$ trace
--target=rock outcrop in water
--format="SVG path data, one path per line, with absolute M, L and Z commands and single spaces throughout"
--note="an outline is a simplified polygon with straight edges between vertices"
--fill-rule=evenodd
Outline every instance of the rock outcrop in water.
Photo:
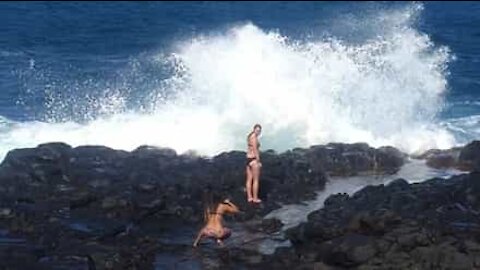
M 392 147 L 372 148 L 365 144 L 332 144 L 304 149 L 299 148 L 279 154 L 271 150 L 262 153 L 263 170 L 261 180 L 261 197 L 264 203 L 258 207 L 248 206 L 244 199 L 245 153 L 237 151 L 223 153 L 212 158 L 206 158 L 188 154 L 179 155 L 171 149 L 143 146 L 131 152 L 116 150 L 101 146 L 83 146 L 74 148 L 63 143 L 48 143 L 29 149 L 17 149 L 9 152 L 0 166 L 0 260 L 7 268 L 36 269 L 50 269 L 54 267 L 75 267 L 79 269 L 152 269 L 157 257 L 163 254 L 180 254 L 190 247 L 191 241 L 202 221 L 202 195 L 207 189 L 226 194 L 245 211 L 234 220 L 238 223 L 252 224 L 265 234 L 276 232 L 281 225 L 277 220 L 257 222 L 269 212 L 286 203 L 294 203 L 313 198 L 316 191 L 323 188 L 329 175 L 354 175 L 364 173 L 391 173 L 397 171 L 404 162 L 405 155 Z M 230 255 L 236 254 L 235 258 L 243 258 L 250 264 L 263 262 L 263 256 L 233 248 Z M 175 233 L 183 234 L 186 240 L 183 246 L 158 240 Z
M 480 141 L 473 141 L 463 147 L 455 147 L 447 150 L 431 149 L 420 155 L 415 157 L 419 159 L 425 159 L 428 166 L 439 169 L 448 168 L 453 168 L 462 170 L 475 171 L 480 171 Z

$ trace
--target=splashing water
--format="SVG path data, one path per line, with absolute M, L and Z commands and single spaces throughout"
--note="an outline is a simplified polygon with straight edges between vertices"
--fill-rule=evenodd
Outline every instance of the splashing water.
M 92 102 L 79 102 L 76 106 L 83 106 L 89 110 L 106 112 L 83 123 L 63 118 L 55 122 L 36 122 L 8 123 L 8 129 L 0 135 L 3 156 L 11 148 L 31 147 L 43 142 L 62 141 L 72 145 L 99 144 L 120 149 L 131 150 L 143 144 L 171 147 L 180 152 L 191 150 L 208 155 L 232 149 L 244 149 L 247 134 L 255 123 L 262 123 L 263 129 L 262 149 L 270 148 L 281 151 L 294 147 L 333 142 L 366 142 L 373 146 L 391 145 L 410 153 L 433 148 L 447 148 L 456 144 L 453 135 L 438 124 L 437 116 L 443 105 L 443 97 L 447 89 L 447 65 L 451 58 L 448 48 L 435 46 L 427 35 L 415 29 L 413 23 L 423 7 L 416 4 L 405 9 L 383 12 L 365 20 L 362 25 L 370 25 L 372 20 L 378 20 L 383 27 L 367 30 L 376 32 L 363 42 L 352 44 L 334 37 L 303 40 L 294 40 L 275 31 L 266 31 L 251 23 L 235 26 L 222 33 L 199 36 L 176 43 L 172 53 L 162 52 L 149 60 L 159 66 L 170 67 L 171 74 L 154 87 L 143 93 L 142 107 L 127 108 L 129 96 L 122 96 L 121 92 L 108 90 L 102 99 L 83 98 Z M 61 100 L 53 98 L 49 103 L 49 115 L 64 114 Z

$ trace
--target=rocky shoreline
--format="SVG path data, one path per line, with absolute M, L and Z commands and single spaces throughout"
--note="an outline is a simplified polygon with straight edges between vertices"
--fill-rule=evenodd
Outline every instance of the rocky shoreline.
M 171 149 L 142 146 L 131 152 L 116 150 L 101 146 L 72 147 L 62 143 L 48 143 L 35 148 L 11 150 L 0 166 L 0 260 L 6 269 L 49 269 L 63 267 L 67 269 L 215 269 L 265 269 L 340 269 L 347 268 L 380 269 L 404 267 L 410 268 L 461 269 L 468 264 L 470 269 L 478 267 L 476 231 L 479 222 L 475 213 L 480 210 L 480 186 L 475 183 L 478 173 L 453 177 L 447 181 L 438 179 L 410 185 L 403 180 L 397 180 L 386 186 L 369 186 L 353 195 L 333 195 L 325 201 L 325 207 L 310 214 L 307 222 L 288 230 L 286 235 L 293 245 L 277 249 L 273 255 L 264 255 L 247 243 L 264 238 L 275 240 L 282 225 L 278 220 L 262 218 L 284 204 L 297 203 L 314 198 L 317 190 L 322 190 L 331 176 L 344 176 L 395 173 L 409 157 L 392 147 L 373 148 L 364 143 L 319 145 L 304 149 L 298 148 L 279 154 L 271 150 L 262 152 L 263 168 L 260 193 L 264 203 L 258 207 L 248 206 L 245 201 L 244 186 L 244 171 L 245 153 L 240 151 L 228 152 L 209 158 L 188 154 L 179 155 Z M 202 224 L 202 195 L 208 189 L 228 195 L 245 212 L 227 221 L 239 232 L 224 249 L 207 244 L 194 251 L 190 246 L 196 231 Z M 465 147 L 449 151 L 431 151 L 417 158 L 438 160 L 450 153 L 454 162 L 443 165 L 478 170 L 480 163 L 479 142 L 473 142 Z

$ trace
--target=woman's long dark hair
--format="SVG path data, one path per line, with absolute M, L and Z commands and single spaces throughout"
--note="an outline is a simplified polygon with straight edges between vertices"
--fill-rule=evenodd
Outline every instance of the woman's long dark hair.
M 208 189 L 204 192 L 203 198 L 204 208 L 204 219 L 206 223 L 208 221 L 208 217 L 215 212 L 218 205 L 220 203 L 223 201 L 223 197 L 219 194 L 215 192 L 213 192 L 210 188 L 206 188 Z

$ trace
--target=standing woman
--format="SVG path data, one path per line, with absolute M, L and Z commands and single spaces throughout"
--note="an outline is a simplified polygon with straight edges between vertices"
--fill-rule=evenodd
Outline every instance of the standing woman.
M 259 185 L 260 170 L 262 165 L 260 159 L 260 154 L 259 150 L 260 144 L 258 140 L 258 137 L 261 133 L 262 128 L 260 124 L 255 124 L 252 132 L 250 132 L 247 138 L 247 144 L 248 146 L 246 158 L 247 158 L 246 165 L 246 186 L 247 198 L 248 202 L 261 203 L 261 201 L 258 197 Z

